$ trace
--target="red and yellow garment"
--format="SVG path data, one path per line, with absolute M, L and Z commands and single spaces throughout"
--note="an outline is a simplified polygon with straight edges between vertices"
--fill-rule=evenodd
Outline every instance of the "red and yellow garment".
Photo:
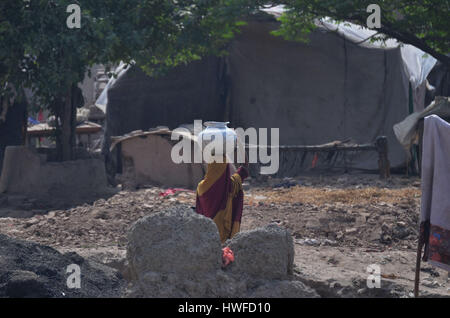
M 243 208 L 243 196 L 242 183 L 244 179 L 248 177 L 248 172 L 245 167 L 241 167 L 231 176 L 229 163 L 209 163 L 206 174 L 204 178 L 198 185 L 197 189 L 196 212 L 212 219 L 217 225 L 222 243 L 239 232 Z

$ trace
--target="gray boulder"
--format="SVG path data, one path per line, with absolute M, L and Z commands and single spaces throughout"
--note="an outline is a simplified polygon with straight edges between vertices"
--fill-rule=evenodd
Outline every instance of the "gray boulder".
M 235 253 L 235 262 L 222 270 L 222 248 L 217 228 L 212 220 L 196 213 L 188 206 L 179 205 L 169 210 L 142 218 L 131 227 L 127 249 L 127 257 L 131 282 L 126 297 L 175 297 L 180 298 L 203 297 L 318 297 L 315 292 L 300 282 L 291 280 L 294 252 L 292 239 L 287 231 L 277 226 L 270 226 L 252 231 L 240 233 L 227 243 Z
M 247 282 L 244 280 L 239 280 L 221 270 L 214 271 L 216 272 L 200 273 L 194 275 L 170 274 L 166 274 L 155 272 L 146 272 L 137 280 L 133 282 L 132 286 L 129 290 L 127 295 L 128 297 L 165 298 L 191 298 L 240 297 L 245 297 L 247 292 Z
M 245 273 L 255 279 L 274 280 L 284 280 L 293 274 L 294 250 L 294 245 L 292 237 L 287 230 L 282 228 L 274 224 L 265 227 L 245 232 L 241 232 L 237 234 L 225 244 L 230 247 L 234 253 L 235 257 L 235 261 L 231 267 L 232 273 L 240 275 Z
M 132 279 L 139 279 L 141 275 L 151 272 L 178 274 L 186 276 L 215 271 L 221 268 L 222 260 L 220 238 L 215 223 L 210 219 L 197 214 L 189 207 L 181 205 L 169 210 L 142 218 L 133 225 L 128 235 L 127 256 Z

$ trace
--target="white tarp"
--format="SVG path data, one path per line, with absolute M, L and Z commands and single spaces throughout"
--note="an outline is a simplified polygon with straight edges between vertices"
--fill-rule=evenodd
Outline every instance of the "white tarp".
M 108 88 L 112 86 L 126 71 L 128 68 L 128 64 L 126 64 L 122 62 L 120 62 L 119 66 L 116 68 L 114 72 L 115 76 L 111 77 L 104 89 L 98 98 L 95 104 L 98 107 L 106 114 L 107 98 L 107 94 Z

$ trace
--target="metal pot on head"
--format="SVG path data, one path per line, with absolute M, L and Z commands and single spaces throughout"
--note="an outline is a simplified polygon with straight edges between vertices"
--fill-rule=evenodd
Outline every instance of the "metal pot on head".
M 205 157 L 209 154 L 215 157 L 222 157 L 226 156 L 229 158 L 233 158 L 234 149 L 235 149 L 237 140 L 237 136 L 234 130 L 228 127 L 229 122 L 224 122 L 208 121 L 203 124 L 207 127 L 199 133 L 198 138 L 198 142 L 201 143 L 203 151 L 207 146 L 209 151 L 204 152 Z M 203 158 L 208 162 L 214 161 L 214 158 Z

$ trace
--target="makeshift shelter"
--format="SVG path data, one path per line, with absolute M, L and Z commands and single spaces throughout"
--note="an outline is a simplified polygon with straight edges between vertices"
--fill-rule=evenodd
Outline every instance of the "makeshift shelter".
M 139 131 L 135 131 L 126 135 L 112 139 L 111 151 L 119 147 L 118 160 L 120 162 L 122 185 L 129 188 L 133 188 L 145 185 L 152 184 L 195 189 L 199 181 L 201 181 L 204 175 L 205 169 L 202 164 L 191 164 L 185 163 L 175 164 L 171 158 L 172 145 L 176 142 L 171 140 L 171 131 L 166 128 L 157 128 L 147 132 Z
M 229 54 L 223 58 L 211 57 L 176 68 L 163 77 L 149 78 L 137 67 L 122 69 L 119 77 L 111 81 L 96 103 L 106 108 L 106 125 L 104 151 L 109 149 L 110 137 L 121 135 L 137 129 L 145 130 L 160 125 L 165 125 L 172 129 L 184 123 L 193 123 L 194 119 L 230 121 L 230 127 L 279 128 L 280 145 L 316 145 L 338 140 L 351 140 L 358 144 L 373 142 L 380 134 L 388 137 L 390 166 L 397 166 L 405 163 L 405 152 L 394 136 L 393 125 L 404 119 L 410 112 L 409 105 L 410 83 L 413 90 L 414 109 L 423 109 L 423 89 L 426 77 L 436 61 L 410 45 L 399 46 L 396 41 L 388 41 L 385 46 L 365 40 L 375 32 L 352 25 L 337 25 L 329 21 L 318 21 L 319 28 L 312 33 L 308 43 L 292 42 L 270 34 L 280 26 L 275 17 L 281 12 L 275 11 L 252 18 L 228 47 Z M 332 162 L 335 167 L 370 169 L 377 169 L 378 155 L 374 152 L 357 151 L 345 154 Z M 280 155 L 280 173 L 294 174 L 310 167 L 314 153 L 306 154 L 287 153 Z M 301 156 L 306 164 L 302 166 L 297 162 Z M 283 169 L 295 165 L 296 169 Z

